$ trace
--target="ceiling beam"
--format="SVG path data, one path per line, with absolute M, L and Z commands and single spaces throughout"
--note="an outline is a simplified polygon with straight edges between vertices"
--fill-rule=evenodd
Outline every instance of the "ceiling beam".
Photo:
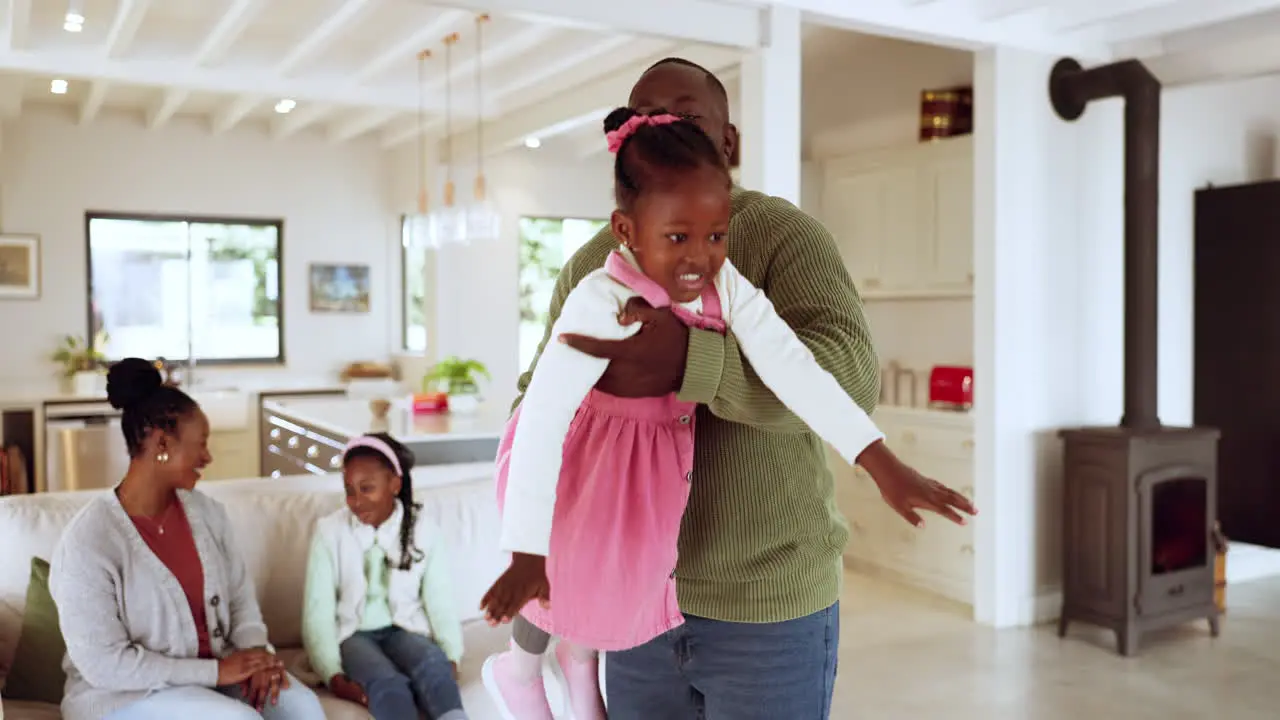
M 1230 43 L 1228 45 L 1191 52 L 1162 55 L 1143 61 L 1161 81 L 1165 87 L 1172 87 L 1280 74 L 1280 44 L 1272 37 L 1257 37 L 1252 39 Z
M 420 4 L 435 5 L 442 4 L 479 13 L 490 13 L 496 16 L 510 16 L 543 24 L 559 24 L 617 33 L 671 38 L 676 40 L 756 49 L 761 43 L 763 27 L 760 8 L 710 0 L 650 0 L 646 3 L 588 0 L 417 0 Z
M 267 0 L 234 0 L 201 43 L 192 60 L 194 64 L 202 66 L 211 66 L 222 62 L 230 49 L 257 15 L 267 5 Z
M 396 65 L 410 66 L 416 62 L 417 53 L 426 48 L 438 45 L 443 37 L 461 29 L 472 20 L 472 14 L 459 10 L 449 10 L 439 14 L 434 20 L 422 26 L 405 37 L 395 42 L 376 56 L 368 60 L 354 75 L 357 82 L 365 83 Z
M 338 37 L 341 32 L 348 30 L 376 5 L 376 0 L 346 0 L 299 42 L 292 49 L 276 66 L 277 75 L 286 76 L 295 74 L 302 65 L 316 56 Z
M 107 58 L 119 58 L 125 56 L 128 52 L 151 4 L 151 0 L 120 0 L 113 22 L 108 32 L 105 47 Z
M 195 67 L 169 59 L 106 60 L 97 51 L 64 49 L 55 51 L 24 52 L 0 51 L 0 71 L 59 77 L 80 80 L 104 80 L 116 83 L 162 88 L 181 88 L 188 91 L 229 95 L 251 94 L 264 97 L 291 98 L 300 103 L 313 103 L 360 107 L 383 107 L 415 112 L 418 101 L 415 93 L 407 93 L 401 88 L 373 88 L 354 85 L 348 77 L 284 78 L 270 73 L 248 74 L 241 69 L 209 68 Z M 469 87 L 455 96 L 455 105 L 461 117 L 473 112 L 474 98 Z M 427 110 L 437 112 L 443 108 L 443 98 L 427 97 Z
M 146 126 L 151 129 L 160 129 L 172 118 L 189 96 L 189 91 L 175 88 L 164 91 L 158 101 L 147 110 L 145 120 Z
M 807 21 L 830 25 L 860 32 L 969 50 L 998 45 L 1034 51 L 1039 53 L 1072 55 L 1087 63 L 1109 60 L 1112 56 L 1109 45 L 1100 38 L 1085 34 L 1070 35 L 1054 32 L 1046 23 L 1046 9 L 1012 14 L 997 21 L 985 20 L 968 5 L 941 3 L 912 7 L 882 0 L 772 0 L 774 5 L 790 7 L 805 12 Z
M 276 139 L 283 139 L 291 136 L 323 119 L 334 112 L 335 108 L 328 105 L 311 104 L 303 107 L 299 107 L 290 112 L 273 118 L 270 125 L 270 135 Z
M 635 82 L 648 64 L 668 56 L 678 54 L 679 46 L 668 41 L 651 38 L 633 38 L 617 35 L 607 37 L 548 63 L 532 65 L 528 71 L 513 78 L 505 84 L 486 92 L 486 96 L 499 104 L 504 112 L 550 98 L 614 72 L 625 71 L 632 74 L 631 83 Z M 619 98 L 619 104 L 627 99 L 625 95 Z
M 214 114 L 210 120 L 210 128 L 212 133 L 221 134 L 229 131 L 237 125 L 250 113 L 262 103 L 262 98 L 250 95 L 241 95 Z
M 9 21 L 6 34 L 6 42 L 9 50 L 22 50 L 27 48 L 30 40 L 30 25 L 32 0 L 9 0 L 8 4 L 9 8 L 8 17 Z
M 572 156 L 580 160 L 588 160 L 608 151 L 607 143 L 602 132 L 596 133 L 583 133 L 581 137 L 573 139 Z
M 1074 0 L 1054 7 L 1052 25 L 1063 33 L 1102 25 L 1150 10 L 1171 5 L 1181 0 Z
M 103 81 L 96 81 L 91 83 L 88 91 L 80 105 L 78 115 L 79 124 L 86 125 L 92 122 L 96 117 L 104 102 L 110 87 L 110 83 Z
M 1158 51 L 1149 55 L 1172 54 L 1183 54 L 1244 41 L 1254 40 L 1265 36 L 1273 38 L 1280 34 L 1280 12 L 1258 17 L 1248 17 L 1166 35 L 1158 40 Z
M 331 142 L 344 142 L 369 132 L 385 124 L 397 114 L 396 110 L 382 109 L 374 109 L 362 113 L 356 116 L 332 125 L 329 129 L 328 138 Z
M 529 136 L 550 137 L 581 127 L 585 124 L 601 122 L 608 111 L 625 103 L 640 71 L 633 65 L 557 95 L 554 102 L 538 102 L 511 111 L 496 119 L 484 123 L 485 148 L 486 154 L 498 152 L 521 143 Z M 677 54 L 701 65 L 715 74 L 740 63 L 741 53 L 736 50 L 706 46 L 689 46 L 683 48 Z M 469 128 L 466 132 L 454 134 L 455 147 L 474 147 L 476 140 L 475 128 Z M 651 60 L 661 59 L 658 55 Z
M 1008 17 L 1043 8 L 1047 0 L 980 0 L 976 5 L 976 14 L 981 20 L 988 21 L 1002 20 Z
M 1280 0 L 1213 0 L 1209 2 L 1195 1 L 1171 3 L 1131 14 L 1108 23 L 1106 27 L 1106 37 L 1113 42 L 1123 42 L 1146 38 L 1153 38 L 1186 31 L 1196 28 L 1247 18 L 1280 10 Z
M 501 42 L 486 45 L 482 58 L 485 69 L 492 68 L 526 54 L 553 39 L 559 30 L 553 26 L 543 25 L 533 25 L 518 32 Z M 448 77 L 456 84 L 462 81 L 472 79 L 476 70 L 477 58 L 473 56 L 460 63 L 455 64 Z M 446 80 L 443 73 L 435 73 L 434 77 L 427 84 L 427 91 L 431 93 L 444 89 Z

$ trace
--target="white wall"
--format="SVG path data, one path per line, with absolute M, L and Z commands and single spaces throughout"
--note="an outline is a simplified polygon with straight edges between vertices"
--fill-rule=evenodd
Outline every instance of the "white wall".
M 327 374 L 356 359 L 384 359 L 399 341 L 398 220 L 388 202 L 386 157 L 374 139 L 334 145 L 317 136 L 305 135 L 280 142 L 253 128 L 214 136 L 204 126 L 180 120 L 159 131 L 146 130 L 135 117 L 105 114 L 88 126 L 78 126 L 66 112 L 52 109 L 28 109 L 20 119 L 5 124 L 0 164 L 0 219 L 5 232 L 36 233 L 42 237 L 42 296 L 37 302 L 0 302 L 0 323 L 7 337 L 0 345 L 0 369 L 6 382 L 51 379 L 56 370 L 46 359 L 61 334 L 86 332 L 84 212 L 88 210 L 283 218 L 285 343 L 288 372 Z M 372 312 L 364 315 L 313 314 L 308 311 L 308 266 L 315 261 L 370 264 L 373 287 Z

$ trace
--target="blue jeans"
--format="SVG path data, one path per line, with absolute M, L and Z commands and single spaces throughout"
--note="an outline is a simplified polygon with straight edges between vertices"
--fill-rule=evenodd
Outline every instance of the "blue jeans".
M 735 623 L 687 616 L 685 624 L 637 648 L 606 655 L 606 688 L 609 720 L 778 720 L 825 720 L 829 719 L 836 671 L 839 634 L 839 603 L 827 609 L 795 620 L 760 624 Z
M 377 630 L 357 632 L 340 644 L 343 672 L 363 688 L 369 700 L 369 709 L 375 720 L 400 720 L 417 718 L 420 709 L 431 720 L 465 720 L 460 691 L 453 674 L 451 663 L 438 645 L 427 637 L 394 626 Z
M 325 720 L 325 714 L 315 693 L 290 675 L 290 687 L 280 691 L 276 704 L 267 704 L 261 713 L 245 702 L 239 685 L 217 688 L 186 686 L 169 688 L 151 693 L 144 698 L 111 714 L 107 720 L 172 720 L 178 718 L 221 720 Z

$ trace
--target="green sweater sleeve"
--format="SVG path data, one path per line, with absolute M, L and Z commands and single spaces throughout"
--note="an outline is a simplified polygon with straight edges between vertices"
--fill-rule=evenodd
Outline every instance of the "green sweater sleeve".
M 337 618 L 337 586 L 332 554 L 317 531 L 312 539 L 306 571 L 302 623 L 303 642 L 313 668 L 327 684 L 334 676 L 343 673 L 338 637 Z
M 770 235 L 774 253 L 762 286 L 781 317 L 791 326 L 822 367 L 832 374 L 849 395 L 868 413 L 873 412 L 880 390 L 878 363 L 860 299 L 830 234 L 818 221 L 792 207 L 772 229 L 752 228 L 754 235 Z M 724 335 L 704 330 L 691 330 L 683 385 L 678 396 L 683 400 L 706 404 L 715 415 L 726 420 L 776 432 L 805 432 L 809 428 L 780 402 L 749 367 L 732 334 Z M 744 217 L 746 224 L 768 223 L 772 218 L 762 217 L 757 221 Z
M 463 655 L 464 642 L 461 622 L 457 613 L 454 597 L 454 585 L 442 540 L 437 539 L 427 556 L 421 589 L 421 599 L 427 614 L 433 638 L 451 662 L 459 663 Z

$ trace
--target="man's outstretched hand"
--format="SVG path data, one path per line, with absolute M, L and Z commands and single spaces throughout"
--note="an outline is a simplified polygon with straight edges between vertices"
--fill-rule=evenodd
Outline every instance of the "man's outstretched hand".
M 563 334 L 557 340 L 589 355 L 611 361 L 595 388 L 602 392 L 619 397 L 660 397 L 679 390 L 682 384 L 688 349 L 689 333 L 687 326 L 677 318 L 670 308 L 656 309 L 637 296 L 629 301 L 617 320 L 623 325 L 642 323 L 642 329 L 631 337 L 620 340 L 605 340 L 577 334 Z
M 513 553 L 511 564 L 483 597 L 480 605 L 491 627 L 508 622 L 531 600 L 539 599 L 545 608 L 550 603 L 550 590 L 546 570 L 546 557 L 521 553 Z

